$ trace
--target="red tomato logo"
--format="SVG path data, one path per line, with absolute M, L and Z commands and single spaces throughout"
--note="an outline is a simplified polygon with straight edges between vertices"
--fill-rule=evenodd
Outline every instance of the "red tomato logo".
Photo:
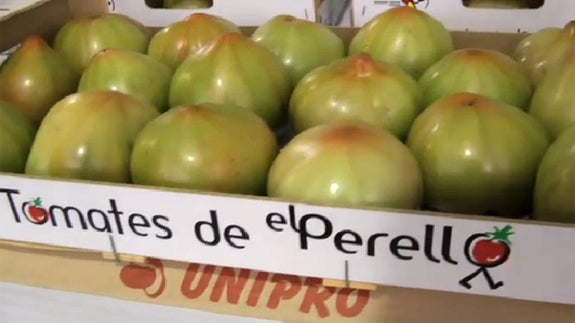
M 166 287 L 166 279 L 164 273 L 163 265 L 161 260 L 149 258 L 144 264 L 130 263 L 121 269 L 119 277 L 123 285 L 129 288 L 142 290 L 149 298 L 157 298 L 163 293 Z
M 472 287 L 470 281 L 480 274 L 483 274 L 487 282 L 491 289 L 497 289 L 505 284 L 500 281 L 496 282 L 493 280 L 487 269 L 499 266 L 503 264 L 508 260 L 511 253 L 511 242 L 508 237 L 513 234 L 511 226 L 508 225 L 501 229 L 496 226 L 494 232 L 482 233 L 478 233 L 470 236 L 467 240 L 464 247 L 465 256 L 470 263 L 479 267 L 479 269 L 459 281 L 461 285 L 468 289 Z
M 504 263 L 507 259 L 510 253 L 510 249 L 509 245 L 505 242 L 497 241 L 485 236 L 481 236 L 478 240 L 473 246 L 471 252 L 471 256 L 474 264 L 480 266 L 489 267 L 493 267 L 498 266 Z
M 29 221 L 36 224 L 42 224 L 46 223 L 49 219 L 49 214 L 47 210 L 42 206 L 42 199 L 38 197 L 33 200 L 25 203 L 24 202 L 23 208 L 23 212 L 26 216 Z

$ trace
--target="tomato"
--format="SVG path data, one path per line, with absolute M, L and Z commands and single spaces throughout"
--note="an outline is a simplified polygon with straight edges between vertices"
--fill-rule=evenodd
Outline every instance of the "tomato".
M 193 13 L 182 20 L 172 23 L 156 32 L 150 40 L 147 50 L 148 55 L 166 64 L 175 70 L 188 55 L 196 52 L 201 48 L 216 38 L 228 32 L 240 32 L 240 28 L 230 21 L 218 16 L 212 15 L 205 13 Z
M 268 170 L 279 150 L 275 135 L 262 119 L 250 110 L 229 104 L 205 104 L 198 105 L 182 105 L 168 110 L 145 126 L 137 136 L 131 156 L 131 175 L 135 184 L 192 189 L 215 192 L 262 195 L 265 193 L 265 187 Z
M 128 94 L 133 95 L 152 104 L 161 112 L 167 110 L 168 106 L 168 94 L 172 71 L 168 66 L 145 54 L 125 49 L 112 48 L 104 50 L 96 54 L 85 69 L 81 77 L 78 88 L 78 92 L 94 90 L 113 90 Z
M 266 48 L 250 39 L 240 33 L 228 33 L 217 38 L 195 54 L 190 55 L 175 71 L 171 82 L 169 98 L 170 106 L 202 104 L 207 102 L 219 104 L 232 104 L 253 111 L 267 123 L 271 128 L 275 128 L 285 123 L 290 96 L 293 88 L 288 74 L 278 57 Z
M 530 212 L 534 184 L 538 165 L 549 144 L 549 140 L 545 131 L 539 122 L 526 112 L 516 107 L 472 93 L 457 93 L 437 101 L 421 113 L 415 120 L 408 136 L 407 143 L 417 159 L 423 172 L 425 187 L 425 203 L 427 208 L 443 212 L 513 216 L 521 216 Z
M 574 92 L 575 86 L 575 44 L 566 55 L 563 60 L 549 67 L 545 75 L 541 79 L 536 88 L 529 109 L 529 113 L 542 123 L 545 128 L 552 139 L 556 139 L 561 132 L 567 128 L 575 124 L 575 96 Z
M 30 148 L 33 142 L 36 131 L 36 127 L 24 114 L 17 105 L 12 104 L 4 100 L 0 100 L 0 172 L 7 172 L 20 173 L 24 172 L 26 162 Z
M 79 74 L 74 72 L 65 57 L 50 47 L 41 37 L 33 35 L 26 38 L 18 49 L 2 64 L 0 74 L 0 98 L 17 106 L 20 110 L 36 127 L 55 103 L 67 95 L 72 93 L 76 90 Z
M 314 69 L 320 66 L 326 65 L 335 60 L 345 57 L 346 49 L 341 38 L 326 26 L 316 22 L 304 19 L 300 19 L 290 15 L 279 15 L 272 18 L 257 28 L 251 36 L 252 39 L 272 51 L 275 55 L 279 57 L 287 70 L 294 85 L 298 83 L 304 76 Z
M 147 48 L 150 36 L 143 25 L 130 17 L 124 15 L 112 13 L 109 13 L 98 16 L 76 18 L 69 21 L 59 29 L 55 37 L 53 44 L 54 49 L 63 55 L 74 71 L 81 73 L 95 54 L 107 48 L 120 48 L 145 53 Z
M 463 92 L 479 94 L 494 100 L 498 100 L 527 111 L 532 94 L 531 82 L 527 73 L 520 64 L 504 53 L 494 50 L 474 48 L 464 48 L 449 53 L 428 68 L 419 80 L 419 85 L 423 93 L 425 107 L 438 100 L 452 94 Z
M 534 212 L 533 216 L 535 220 L 569 223 L 575 223 L 575 204 L 574 200 L 575 194 L 575 125 L 564 130 L 555 141 L 551 144 L 543 157 L 538 169 L 534 192 Z
M 561 61 L 566 53 L 575 46 L 575 20 L 569 22 L 562 28 L 551 27 L 542 29 L 522 39 L 516 47 L 512 56 L 518 61 L 529 71 L 530 77 L 534 84 L 538 84 L 549 69 Z
M 133 96 L 115 91 L 87 91 L 72 94 L 59 101 L 46 116 L 39 128 L 35 139 L 32 145 L 26 165 L 25 173 L 31 175 L 110 182 L 130 182 L 129 166 L 131 149 L 135 137 L 142 127 L 160 114 L 154 106 Z
M 416 81 L 398 66 L 374 59 L 371 55 L 363 53 L 335 61 L 328 65 L 316 69 L 309 73 L 298 83 L 291 97 L 289 115 L 295 133 L 299 133 L 314 126 L 344 120 L 358 120 L 369 123 L 387 130 L 402 140 L 404 140 L 414 119 L 422 110 L 422 98 Z
M 417 80 L 427 68 L 454 49 L 454 45 L 451 35 L 441 22 L 424 11 L 405 6 L 390 9 L 378 15 L 360 29 L 353 38 L 349 47 L 349 54 L 353 55 L 363 52 L 371 54 L 374 58 L 398 65 Z
M 391 133 L 379 127 L 358 121 L 340 121 L 309 128 L 296 136 L 283 148 L 273 164 L 268 177 L 268 195 L 289 200 L 337 206 L 378 207 L 405 209 L 418 209 L 422 200 L 423 188 L 421 172 L 414 157 L 408 148 Z

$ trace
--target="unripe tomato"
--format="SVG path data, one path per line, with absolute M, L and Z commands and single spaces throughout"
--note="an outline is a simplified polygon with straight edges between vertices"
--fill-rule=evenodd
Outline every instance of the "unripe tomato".
M 575 20 L 569 22 L 562 28 L 551 27 L 540 30 L 522 39 L 516 47 L 513 54 L 514 58 L 527 68 L 530 74 L 530 78 L 534 84 L 538 84 L 549 69 L 561 61 L 566 53 L 575 46 Z
M 415 120 L 408 136 L 407 144 L 413 152 L 422 170 L 425 184 L 425 206 L 433 210 L 455 213 L 486 214 L 513 216 L 523 216 L 531 210 L 533 188 L 538 165 L 549 143 L 548 137 L 540 123 L 526 112 L 502 102 L 472 93 L 456 93 L 435 102 L 419 115 Z
M 81 77 L 78 88 L 79 92 L 94 90 L 113 90 L 128 94 L 133 95 L 152 104 L 161 112 L 167 110 L 168 106 L 168 95 L 172 72 L 168 66 L 145 54 L 125 49 L 110 48 L 97 53 L 90 62 L 84 71 Z
M 184 188 L 205 191 L 261 195 L 265 194 L 265 187 L 268 170 L 278 151 L 278 146 L 274 134 L 262 119 L 251 111 L 229 104 L 204 103 L 196 105 L 183 105 L 172 108 L 148 124 L 137 137 L 131 157 L 131 172 L 134 183 L 155 186 Z
M 479 94 L 495 100 L 499 100 L 513 106 L 527 110 L 532 94 L 532 86 L 528 75 L 522 66 L 507 55 L 495 50 L 476 48 L 464 48 L 449 53 L 427 69 L 419 80 L 419 84 L 424 96 L 424 105 L 429 105 L 437 100 L 458 92 L 466 92 Z
M 23 173 L 30 148 L 33 142 L 36 130 L 36 126 L 23 114 L 20 108 L 6 101 L 0 100 L 0 172 L 4 172 Z
M 290 15 L 279 15 L 272 18 L 262 25 L 257 28 L 251 36 L 252 39 L 272 51 L 275 55 L 279 57 L 290 75 L 293 85 L 297 84 L 302 78 L 312 70 L 316 68 L 330 63 L 345 56 L 346 50 L 342 39 L 335 33 L 326 26 L 316 22 L 304 19 L 300 19 Z
M 187 57 L 185 61 L 176 69 L 171 81 L 169 99 L 171 107 L 182 105 L 193 105 L 208 102 L 222 104 L 232 104 L 251 110 L 266 121 L 271 128 L 275 128 L 283 123 L 287 113 L 292 87 L 289 76 L 281 62 L 271 51 L 240 33 L 228 33 L 217 38 L 206 46 L 200 51 Z
M 177 68 L 186 57 L 198 51 L 204 46 L 219 36 L 231 32 L 240 32 L 240 28 L 233 23 L 221 17 L 205 13 L 192 13 L 183 20 L 174 22 L 163 28 L 153 35 L 149 43 L 147 51 L 148 55 L 168 65 L 173 69 Z
M 144 125 L 156 117 L 159 113 L 154 106 L 133 96 L 115 91 L 87 91 L 71 94 L 55 104 L 43 121 L 39 128 L 28 158 L 26 166 L 26 174 L 61 178 L 128 183 L 130 179 L 129 167 L 131 150 L 135 137 Z
M 575 47 L 574 45 L 561 62 L 552 65 L 541 79 L 537 86 L 533 95 L 529 109 L 530 114 L 532 115 L 543 124 L 551 138 L 554 139 L 565 129 L 575 124 Z
M 393 64 L 397 64 L 417 80 L 427 68 L 454 49 L 453 41 L 451 35 L 441 22 L 426 12 L 406 6 L 389 9 L 378 15 L 360 29 L 350 43 L 349 51 L 350 55 L 366 52 L 376 58 Z
M 0 98 L 5 101 L 11 102 L 21 110 L 27 118 L 37 126 L 55 103 L 67 95 L 72 93 L 76 90 L 79 74 L 75 73 L 62 55 L 53 49 L 39 36 L 33 35 L 26 38 L 21 45 L 2 65 L 0 71 Z
M 342 121 L 313 127 L 295 136 L 281 151 L 275 160 L 270 170 L 268 180 L 268 195 L 295 201 L 326 205 L 356 207 L 380 207 L 406 209 L 419 209 L 422 200 L 423 188 L 421 172 L 414 157 L 408 148 L 388 131 L 361 121 Z
M 575 124 L 561 132 L 557 139 L 550 145 L 543 158 L 539 166 L 535 185 L 534 198 L 534 219 L 545 221 L 571 223 L 575 223 Z
M 76 18 L 69 21 L 59 29 L 54 40 L 53 47 L 63 55 L 70 65 L 77 73 L 81 73 L 95 54 L 105 49 L 112 48 L 120 48 L 145 53 L 147 48 L 150 36 L 144 26 L 136 20 L 124 15 L 112 13 L 108 13 L 102 15 L 91 17 Z
M 360 120 L 380 127 L 389 131 L 402 140 L 404 140 L 414 119 L 422 109 L 422 97 L 418 86 L 415 80 L 398 66 L 373 59 L 369 54 L 363 53 L 343 59 L 337 60 L 329 65 L 317 68 L 304 77 L 296 87 L 292 95 L 290 105 L 290 117 L 296 134 L 317 125 L 344 120 Z

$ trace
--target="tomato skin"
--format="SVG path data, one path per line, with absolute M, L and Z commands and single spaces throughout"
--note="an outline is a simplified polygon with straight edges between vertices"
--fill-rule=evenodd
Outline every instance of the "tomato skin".
M 240 32 L 240 28 L 230 21 L 223 18 L 205 13 L 196 12 L 181 20 L 166 26 L 153 35 L 149 43 L 147 50 L 147 55 L 160 61 L 175 69 L 184 61 L 187 56 L 196 52 L 205 45 L 222 35 L 229 32 Z
M 169 96 L 169 103 L 172 108 L 181 105 L 194 105 L 208 102 L 227 105 L 232 104 L 244 108 L 249 109 L 265 120 L 270 127 L 275 129 L 285 123 L 292 87 L 291 80 L 280 59 L 262 45 L 257 43 L 240 33 L 233 32 L 223 35 L 206 45 L 198 53 L 188 56 L 174 72 L 171 82 Z
M 463 48 L 452 52 L 444 56 L 426 70 L 418 81 L 420 87 L 423 94 L 425 106 L 456 93 L 465 92 L 479 94 L 492 99 L 504 102 L 515 107 L 526 110 L 529 104 L 533 91 L 529 76 L 520 63 L 516 62 L 509 56 L 499 51 L 487 49 L 469 48 Z
M 145 54 L 125 49 L 113 48 L 104 50 L 96 54 L 85 69 L 80 79 L 78 86 L 78 92 L 82 92 L 94 90 L 113 90 L 132 95 L 154 105 L 160 113 L 168 109 L 168 93 L 172 72 L 168 66 L 161 62 Z
M 529 73 L 532 81 L 535 85 L 539 84 L 549 69 L 551 69 L 561 61 L 569 50 L 575 46 L 575 20 L 567 23 L 563 28 L 551 27 L 542 29 L 537 32 L 531 34 L 518 43 L 513 54 L 513 58 L 525 66 Z
M 66 60 L 75 72 L 81 73 L 95 54 L 105 49 L 112 48 L 119 48 L 126 49 L 142 53 L 146 52 L 149 42 L 150 36 L 144 26 L 137 21 L 125 15 L 113 13 L 108 13 L 99 16 L 82 18 L 77 18 L 69 21 L 61 27 L 55 37 L 53 44 L 53 48 L 64 56 Z
M 269 172 L 267 190 L 269 196 L 307 203 L 348 207 L 379 207 L 403 209 L 419 209 L 423 196 L 423 183 L 421 173 L 416 160 L 404 144 L 389 132 L 378 127 L 359 121 L 341 121 L 310 128 L 294 137 L 282 150 L 274 161 Z
M 23 173 L 28 155 L 36 133 L 36 127 L 25 115 L 18 106 L 6 101 L 0 99 L 0 172 Z
M 430 209 L 451 213 L 484 214 L 515 216 L 530 213 L 533 187 L 538 165 L 549 144 L 549 140 L 543 126 L 527 113 L 513 106 L 477 94 L 467 93 L 457 93 L 440 100 L 428 107 L 415 119 L 408 135 L 407 144 L 419 162 L 423 172 L 425 187 L 424 192 L 425 206 Z
M 115 91 L 87 91 L 72 94 L 59 101 L 50 111 L 42 121 L 30 150 L 25 169 L 25 174 L 49 177 L 125 183 L 130 182 L 129 166 L 131 149 L 134 139 L 144 125 L 159 115 L 158 110 L 151 104 L 130 95 Z
M 573 197 L 575 194 L 575 124 L 562 132 L 559 136 L 550 146 L 543 157 L 538 169 L 537 174 L 534 191 L 533 206 L 533 216 L 534 220 L 564 223 L 575 223 L 575 203 L 573 203 Z
M 54 104 L 65 96 L 74 92 L 80 75 L 74 72 L 65 57 L 55 50 L 41 37 L 33 35 L 25 39 L 20 46 L 1 66 L 0 79 L 0 96 L 3 101 L 9 102 L 18 107 L 21 112 L 37 127 L 42 120 Z
M 300 19 L 290 15 L 281 14 L 272 18 L 255 30 L 251 37 L 251 39 L 267 48 L 282 60 L 282 62 L 289 74 L 293 85 L 297 84 L 303 77 L 315 68 L 326 65 L 338 59 L 345 58 L 346 50 L 343 40 L 327 27 L 319 23 L 304 19 Z
M 400 66 L 413 77 L 417 79 L 423 74 L 426 69 L 454 49 L 452 36 L 442 23 L 424 11 L 404 6 L 387 10 L 375 17 L 358 31 L 349 46 L 349 54 L 353 55 L 363 52 L 369 53 L 376 58 Z

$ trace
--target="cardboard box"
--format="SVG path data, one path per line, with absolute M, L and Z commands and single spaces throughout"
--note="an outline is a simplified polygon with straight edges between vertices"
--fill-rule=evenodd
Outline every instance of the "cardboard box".
M 316 6 L 321 5 L 320 0 L 281 0 L 271 1 L 249 0 L 213 0 L 213 4 L 210 8 L 202 9 L 166 9 L 152 8 L 146 4 L 144 0 L 108 0 L 110 11 L 127 15 L 143 23 L 144 25 L 152 27 L 164 26 L 176 21 L 184 18 L 194 12 L 203 12 L 212 14 L 222 16 L 240 26 L 249 26 L 262 24 L 274 16 L 280 14 L 289 14 L 302 19 L 306 19 L 315 21 L 319 18 L 316 15 Z
M 509 33 L 520 32 L 527 32 L 531 33 L 546 27 L 562 27 L 571 20 L 575 19 L 575 1 L 553 0 L 496 0 L 413 0 L 418 9 L 424 10 L 440 20 L 449 30 L 460 31 L 493 32 L 505 32 Z M 392 7 L 403 6 L 410 1 L 396 0 L 385 0 L 381 1 L 365 0 L 353 0 L 352 13 L 353 26 L 361 27 L 378 14 Z M 497 2 L 503 3 L 507 2 L 517 9 L 493 8 Z
M 386 210 L 333 208 L 259 197 L 237 196 L 124 185 L 55 180 L 0 173 L 0 281 L 144 302 L 192 308 L 222 313 L 303 323 L 390 322 L 486 322 L 524 323 L 527 317 L 533 322 L 572 322 L 575 317 L 575 259 L 571 258 L 575 237 L 575 226 L 497 218 Z M 27 35 L 38 32 L 49 40 L 62 24 L 74 17 L 107 12 L 107 5 L 101 1 L 82 2 L 62 0 L 46 0 L 25 11 L 0 21 L 1 38 L 2 50 L 11 48 Z M 512 256 L 505 266 L 486 270 L 464 260 L 465 245 L 488 230 L 507 225 L 514 227 Z M 495 48 L 509 54 L 524 35 L 515 34 L 453 32 L 456 47 L 476 47 Z M 354 231 L 378 246 L 353 254 L 341 254 L 333 246 L 336 233 Z M 26 219 L 26 199 L 41 196 L 51 217 L 42 225 L 32 223 Z M 135 229 L 126 218 L 144 218 L 149 215 L 159 231 L 129 235 Z M 421 245 L 410 258 L 398 259 L 396 246 L 407 237 Z M 226 228 L 243 229 L 248 237 L 233 247 L 229 235 L 216 240 L 216 233 Z M 347 43 L 358 29 L 334 28 Z M 466 277 L 477 277 L 468 289 L 462 288 L 458 282 Z M 214 229 L 213 240 L 197 234 L 203 228 Z M 97 229 L 92 223 L 98 214 L 108 227 Z M 488 288 L 489 278 L 506 284 L 504 288 Z M 249 35 L 255 27 L 244 27 L 243 32 Z M 276 230 L 283 220 L 285 225 L 280 232 Z M 390 237 L 383 242 L 376 239 Z

